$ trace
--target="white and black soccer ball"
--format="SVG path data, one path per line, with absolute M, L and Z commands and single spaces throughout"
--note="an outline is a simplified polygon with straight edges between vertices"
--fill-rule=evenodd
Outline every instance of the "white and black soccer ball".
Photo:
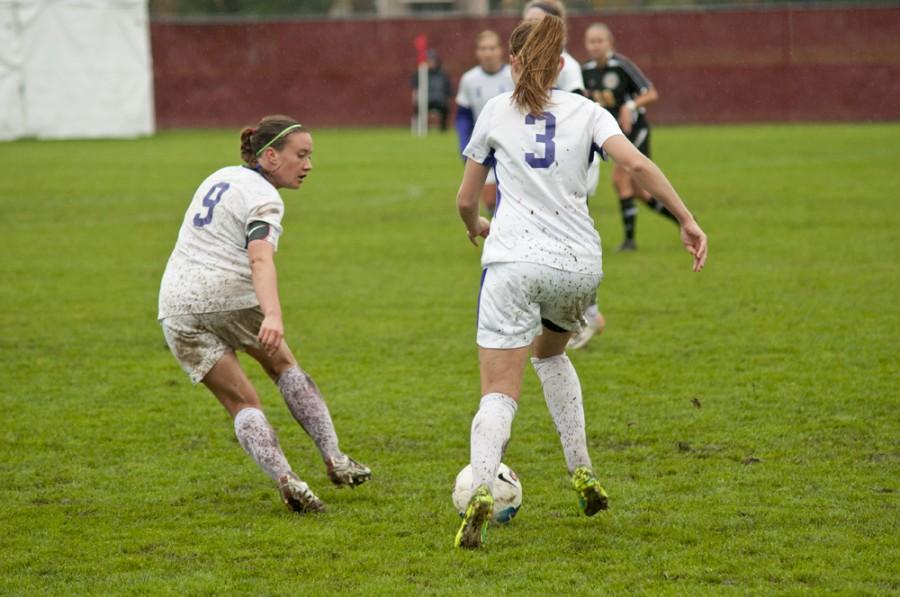
M 509 522 L 519 511 L 522 501 L 522 486 L 516 473 L 506 465 L 501 462 L 492 489 L 494 503 L 493 520 L 499 523 Z M 452 496 L 453 503 L 460 516 L 464 516 L 466 508 L 473 491 L 473 478 L 471 465 L 467 465 L 457 475 Z

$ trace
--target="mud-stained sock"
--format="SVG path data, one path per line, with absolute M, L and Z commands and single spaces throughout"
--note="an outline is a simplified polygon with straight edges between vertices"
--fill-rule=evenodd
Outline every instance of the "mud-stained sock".
M 284 476 L 291 473 L 291 468 L 281 449 L 274 430 L 261 410 L 254 408 L 245 408 L 236 415 L 234 421 L 235 432 L 239 442 L 242 447 L 268 476 L 277 482 Z
M 342 455 L 339 449 L 338 440 L 328 408 L 316 384 L 299 366 L 295 366 L 282 373 L 277 381 L 277 385 L 290 411 L 295 419 L 311 438 L 321 453 L 323 460 L 328 460 L 338 458 Z
M 517 409 L 517 403 L 512 397 L 499 393 L 491 393 L 482 397 L 479 409 L 472 421 L 471 436 L 470 458 L 473 474 L 474 488 L 484 484 L 491 487 L 502 459 L 503 454 L 510 437 L 512 421 Z
M 569 472 L 573 472 L 575 468 L 582 465 L 592 468 L 587 446 L 581 386 L 577 373 L 569 358 L 564 354 L 542 359 L 532 358 L 531 362 L 542 384 L 546 404 L 559 434 Z

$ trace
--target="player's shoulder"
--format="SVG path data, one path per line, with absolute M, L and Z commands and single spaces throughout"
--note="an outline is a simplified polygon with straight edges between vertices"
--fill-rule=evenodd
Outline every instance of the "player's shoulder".
M 585 71 L 594 70 L 597 68 L 598 64 L 596 60 L 592 59 L 581 64 L 581 68 Z
M 460 78 L 461 82 L 466 82 L 474 79 L 478 77 L 481 70 L 480 66 L 477 65 L 465 71 Z
M 562 105 L 578 107 L 587 106 L 593 106 L 597 104 L 580 93 L 575 93 L 559 89 L 554 89 L 551 94 L 551 102 L 556 105 Z
M 637 68 L 634 62 L 626 56 L 617 52 L 615 52 L 610 56 L 608 65 L 611 67 L 628 68 Z
M 489 111 L 491 112 L 503 109 L 512 105 L 511 98 L 513 93 L 512 91 L 508 91 L 499 94 L 493 97 L 486 102 L 482 111 L 482 115 Z
M 227 166 L 220 169 L 213 174 L 211 178 L 215 177 L 220 181 L 229 184 L 231 192 L 237 192 L 248 198 L 281 201 L 280 195 L 273 185 L 258 172 L 247 166 Z

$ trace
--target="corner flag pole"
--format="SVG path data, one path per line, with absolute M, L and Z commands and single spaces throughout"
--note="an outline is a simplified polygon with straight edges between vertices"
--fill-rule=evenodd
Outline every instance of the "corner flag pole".
M 417 100 L 417 116 L 416 114 L 414 133 L 418 136 L 426 136 L 428 125 L 428 76 L 427 53 L 427 38 L 425 34 L 420 34 L 415 38 L 414 43 L 417 53 L 418 75 Z

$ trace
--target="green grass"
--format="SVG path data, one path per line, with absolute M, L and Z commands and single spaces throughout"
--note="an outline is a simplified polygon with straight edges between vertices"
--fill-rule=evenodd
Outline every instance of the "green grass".
M 526 490 L 523 511 L 509 526 L 492 530 L 484 552 L 462 553 L 451 548 L 458 520 L 448 497 L 455 474 L 468 460 L 468 428 L 479 398 L 473 321 L 480 266 L 453 206 L 461 171 L 451 135 L 414 139 L 397 130 L 318 131 L 313 175 L 300 192 L 286 192 L 285 231 L 277 258 L 288 341 L 326 394 L 345 450 L 374 468 L 374 480 L 356 491 L 332 489 L 311 443 L 294 423 L 272 385 L 245 360 L 291 461 L 331 508 L 327 515 L 303 518 L 284 511 L 271 484 L 237 445 L 227 414 L 203 387 L 192 387 L 166 349 L 155 318 L 158 282 L 191 194 L 208 172 L 237 159 L 236 132 L 168 132 L 140 141 L 0 143 L 0 204 L 4 242 L 0 296 L 0 594 L 548 594 L 737 594 L 806 593 L 879 594 L 900 592 L 898 481 L 900 477 L 898 350 L 900 270 L 900 125 L 874 125 L 665 128 L 653 132 L 657 159 L 696 213 L 711 239 L 708 266 L 695 275 L 671 224 L 643 209 L 639 217 L 637 254 L 616 254 L 620 217 L 605 174 L 592 206 L 607 252 L 600 297 L 609 330 L 573 357 L 584 387 L 590 447 L 611 499 L 611 510 L 590 520 L 579 515 L 553 427 L 530 370 L 505 460 L 519 472 Z

